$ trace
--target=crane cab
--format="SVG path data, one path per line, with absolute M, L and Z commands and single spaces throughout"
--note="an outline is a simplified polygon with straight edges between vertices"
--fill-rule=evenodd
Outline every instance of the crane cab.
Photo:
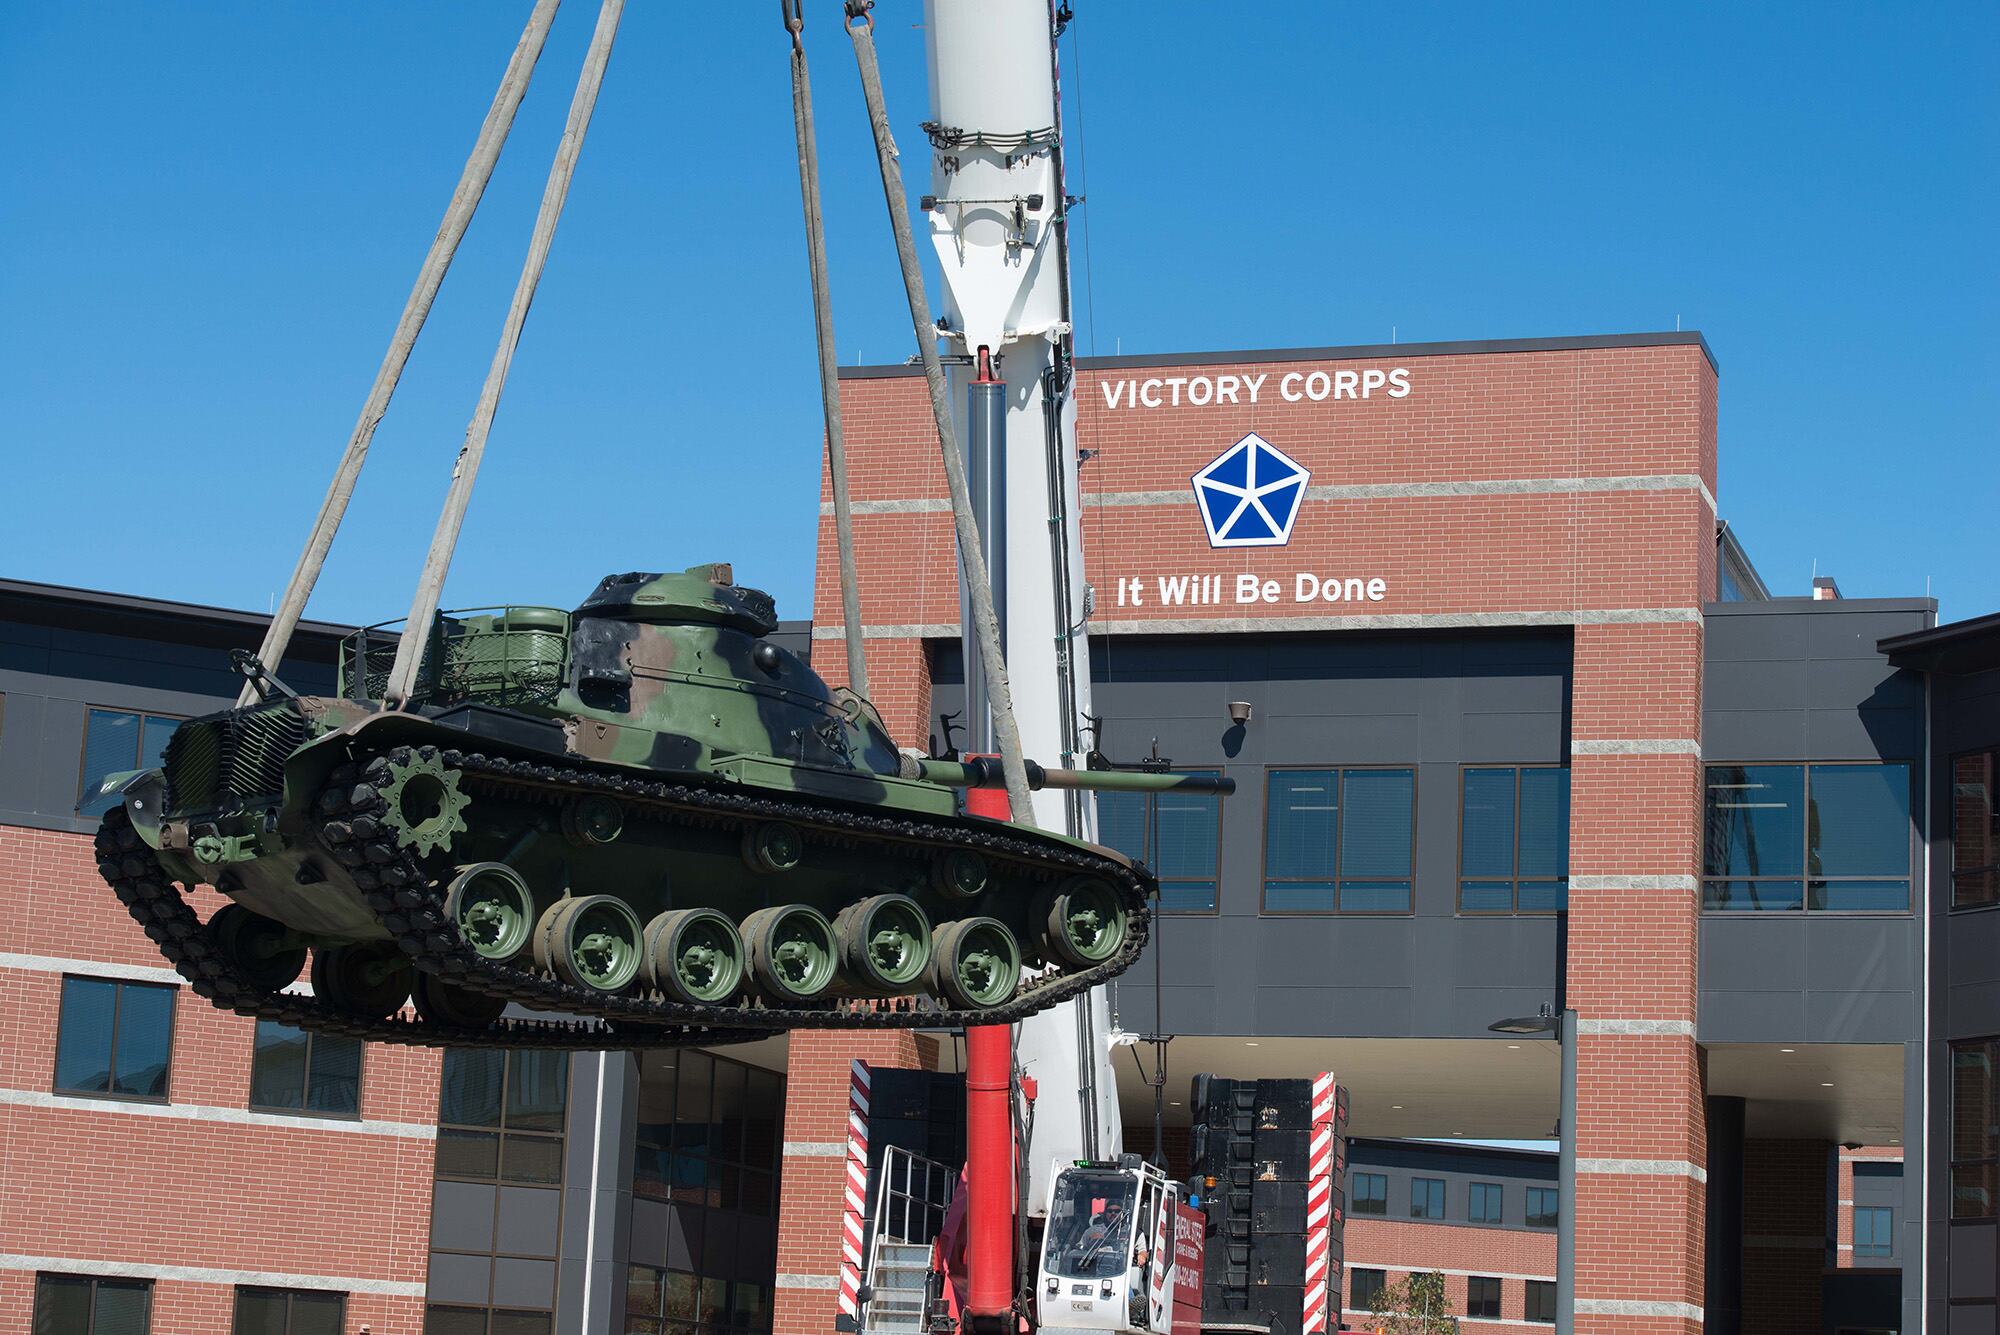
M 1176 1284 L 1200 1289 L 1199 1247 L 1194 1251 L 1191 1275 L 1176 1274 L 1178 1185 L 1134 1154 L 1115 1162 L 1080 1162 L 1057 1173 L 1050 1186 L 1036 1293 L 1041 1331 L 1171 1332 Z M 1189 1269 L 1184 1246 L 1179 1249 L 1182 1270 Z

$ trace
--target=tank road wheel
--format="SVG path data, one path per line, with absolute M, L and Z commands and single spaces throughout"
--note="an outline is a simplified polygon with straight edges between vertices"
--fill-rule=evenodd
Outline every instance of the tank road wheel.
M 980 854 L 966 849 L 947 849 L 938 853 L 932 861 L 932 882 L 935 889 L 946 897 L 957 900 L 969 900 L 983 892 L 991 881 L 986 861 Z
M 613 799 L 599 794 L 577 798 L 565 806 L 561 814 L 561 824 L 566 838 L 577 847 L 588 847 L 611 843 L 619 837 L 623 827 L 623 813 L 618 803 Z
M 315 949 L 311 975 L 314 994 L 335 1007 L 369 1019 L 382 1019 L 395 1015 L 410 996 L 415 980 L 414 964 L 391 942 L 359 942 Z
M 485 862 L 461 867 L 449 886 L 445 910 L 468 944 L 485 960 L 504 961 L 513 958 L 526 945 L 535 921 L 532 892 L 518 873 L 503 863 Z
M 931 958 L 932 928 L 919 904 L 902 894 L 882 894 L 866 898 L 842 909 L 834 918 L 834 930 L 845 981 L 863 995 L 887 997 L 911 993 L 918 988 Z
M 222 956 L 254 986 L 264 992 L 277 992 L 296 980 L 305 966 L 307 950 L 283 924 L 257 914 L 239 904 L 231 902 L 220 909 L 207 923 L 207 932 Z
M 766 822 L 751 829 L 744 835 L 743 854 L 746 863 L 755 871 L 767 873 L 786 872 L 797 866 L 803 855 L 803 840 L 796 827 L 780 822 Z
M 746 943 L 752 979 L 765 996 L 780 1003 L 805 1003 L 823 997 L 837 974 L 837 951 L 832 925 L 821 912 L 806 905 L 794 904 L 756 910 L 745 919 L 741 930 Z
M 500 1017 L 506 1006 L 505 999 L 475 992 L 448 982 L 434 975 L 419 972 L 412 990 L 412 999 L 419 1015 L 428 1022 L 446 1027 L 475 1030 L 487 1028 Z
M 634 912 L 620 900 L 603 894 L 562 899 L 542 914 L 534 933 L 534 962 L 566 983 L 600 993 L 616 993 L 625 989 L 638 977 L 643 947 L 643 930 Z
M 988 917 L 975 917 L 946 923 L 935 928 L 929 981 L 932 990 L 955 1007 L 975 1010 L 1003 1005 L 1014 997 L 1020 986 L 1021 962 L 1020 948 L 1012 933 L 998 920 Z
M 1038 908 L 1037 917 L 1044 926 L 1044 947 L 1053 959 L 1081 968 L 1097 965 L 1112 957 L 1125 944 L 1128 928 L 1127 913 L 1113 886 L 1099 879 L 1078 876 L 1066 882 Z
M 745 971 L 744 941 L 730 918 L 711 908 L 690 908 L 667 911 L 653 918 L 644 931 L 644 972 L 648 982 L 677 1002 L 716 1003 L 728 1001 L 741 990 Z
M 388 778 L 378 786 L 386 805 L 383 822 L 394 833 L 399 847 L 414 848 L 420 857 L 448 847 L 454 838 L 467 829 L 463 814 L 470 800 L 460 789 L 460 774 L 448 767 L 432 748 L 421 748 L 402 760 L 390 760 L 387 764 Z

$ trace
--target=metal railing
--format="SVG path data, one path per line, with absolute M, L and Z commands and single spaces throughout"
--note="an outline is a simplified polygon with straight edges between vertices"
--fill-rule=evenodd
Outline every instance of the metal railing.
M 895 1146 L 885 1146 L 874 1191 L 874 1205 L 864 1244 L 864 1300 L 860 1314 L 860 1329 L 872 1330 L 876 1303 L 890 1293 L 918 1299 L 924 1306 L 914 1311 L 897 1310 L 912 1319 L 919 1330 L 927 1326 L 928 1298 L 925 1285 L 886 1284 L 882 1258 L 884 1246 L 929 1247 L 941 1234 L 958 1178 L 957 1170 Z
M 884 1148 L 872 1226 L 874 1240 L 923 1245 L 934 1241 L 941 1231 L 959 1173 L 945 1165 L 892 1145 Z

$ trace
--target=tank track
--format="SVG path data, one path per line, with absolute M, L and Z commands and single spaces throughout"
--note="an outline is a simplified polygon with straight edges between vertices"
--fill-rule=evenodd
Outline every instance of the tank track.
M 220 951 L 151 848 L 139 837 L 122 805 L 108 812 L 94 840 L 98 867 L 113 892 L 192 990 L 218 1007 L 245 1016 L 336 1035 L 403 1046 L 548 1049 L 591 1051 L 729 1044 L 766 1037 L 768 1031 L 728 1031 L 709 1026 L 663 1029 L 615 1022 L 501 1019 L 480 1029 L 440 1025 L 418 1018 L 365 1019 L 310 996 L 264 990 L 243 976 Z
M 1028 979 L 1015 999 L 999 1006 L 963 1011 L 931 999 L 837 1000 L 807 1007 L 775 1007 L 758 1000 L 721 1004 L 695 1004 L 595 992 L 482 958 L 466 943 L 446 913 L 444 879 L 396 843 L 379 784 L 391 763 L 407 762 L 416 749 L 397 748 L 334 771 L 314 808 L 320 838 L 368 896 L 384 926 L 419 967 L 455 984 L 538 1010 L 592 1016 L 628 1034 L 633 1026 L 699 1026 L 709 1031 L 749 1031 L 753 1037 L 795 1029 L 882 1030 L 1014 1023 L 1119 975 L 1139 958 L 1149 934 L 1149 879 L 1116 858 L 1022 837 L 1004 824 L 987 829 L 923 818 L 884 817 L 844 807 L 634 777 L 584 764 L 555 764 L 449 749 L 437 753 L 446 766 L 459 770 L 471 790 L 558 805 L 581 795 L 600 794 L 622 802 L 629 818 L 708 827 L 777 820 L 796 826 L 807 840 L 849 843 L 870 837 L 928 852 L 953 845 L 1004 861 L 1025 861 L 1054 875 L 1092 873 L 1117 886 L 1129 913 L 1127 939 L 1111 959 L 1077 972 Z M 684 1042 L 734 1041 L 707 1037 Z

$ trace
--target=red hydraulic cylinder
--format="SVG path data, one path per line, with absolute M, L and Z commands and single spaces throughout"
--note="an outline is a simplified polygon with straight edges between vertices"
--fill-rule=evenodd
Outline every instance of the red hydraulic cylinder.
M 1010 1025 L 970 1026 L 966 1032 L 966 1163 L 967 1201 L 965 1254 L 968 1283 L 963 1309 L 972 1335 L 1013 1335 L 1015 1174 L 1013 1120 L 1013 1045 Z M 965 794 L 970 814 L 1004 820 L 1010 815 L 1005 790 L 972 789 Z
M 1009 1025 L 968 1027 L 966 1088 L 967 1144 L 966 1173 L 968 1195 L 966 1259 L 969 1283 L 965 1309 L 973 1335 L 1011 1335 L 1013 1328 L 1015 1207 L 1012 1117 L 1012 1037 Z

